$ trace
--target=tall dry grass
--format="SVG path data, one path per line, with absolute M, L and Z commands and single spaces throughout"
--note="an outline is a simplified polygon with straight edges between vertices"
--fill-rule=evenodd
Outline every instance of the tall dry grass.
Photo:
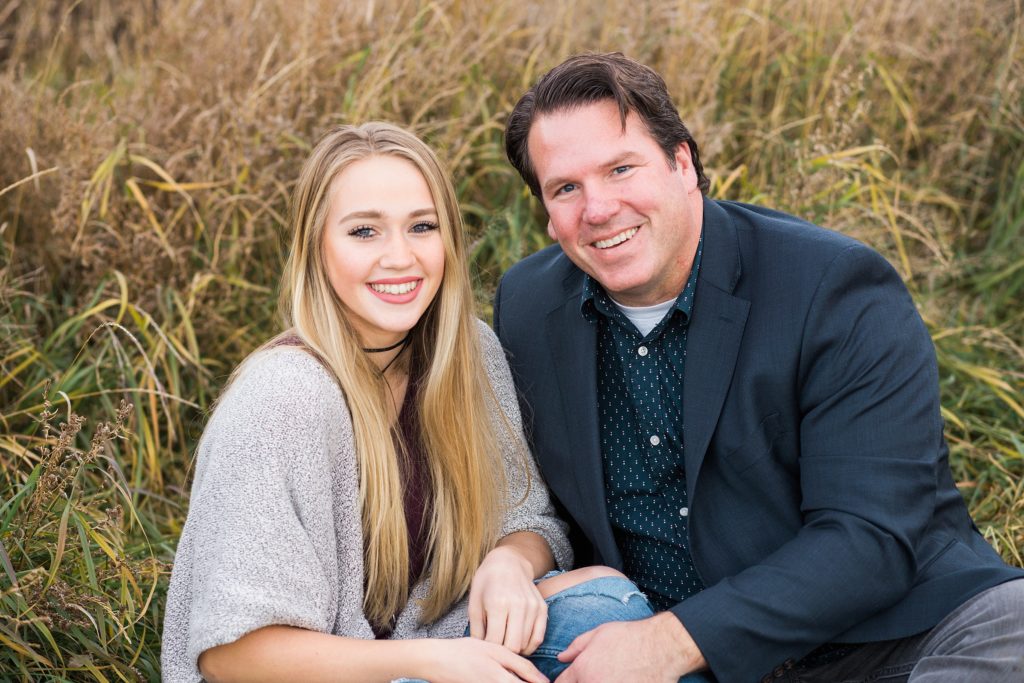
M 586 49 L 623 51 L 659 69 L 703 148 L 715 196 L 765 203 L 857 236 L 883 251 L 903 274 L 934 337 L 941 366 L 943 407 L 956 477 L 981 529 L 1009 561 L 1022 565 L 1024 494 L 1024 313 L 1019 303 L 1024 282 L 1024 56 L 1021 0 L 952 0 L 941 6 L 907 0 L 723 0 L 719 2 L 372 1 L 198 0 L 172 2 L 13 0 L 0 5 L 0 501 L 0 678 L 19 680 L 157 680 L 160 625 L 168 568 L 185 513 L 191 454 L 209 406 L 234 363 L 276 330 L 273 296 L 281 266 L 286 199 L 299 166 L 317 135 L 332 124 L 382 118 L 410 126 L 441 150 L 453 171 L 472 233 L 483 315 L 496 277 L 511 263 L 545 243 L 542 213 L 503 159 L 501 131 L 505 115 L 528 83 L 569 54 Z

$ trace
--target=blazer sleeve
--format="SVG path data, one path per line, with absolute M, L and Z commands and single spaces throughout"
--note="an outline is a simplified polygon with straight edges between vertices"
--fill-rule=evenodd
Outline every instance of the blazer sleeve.
M 887 261 L 863 245 L 853 245 L 841 252 L 824 272 L 808 309 L 803 329 L 797 392 L 799 399 L 799 472 L 802 526 L 796 535 L 764 560 L 703 590 L 672 609 L 698 644 L 717 677 L 723 682 L 754 680 L 788 658 L 799 657 L 901 599 L 911 588 L 918 572 L 917 551 L 934 513 L 940 468 L 946 467 L 938 397 L 938 377 L 932 342 L 903 283 Z

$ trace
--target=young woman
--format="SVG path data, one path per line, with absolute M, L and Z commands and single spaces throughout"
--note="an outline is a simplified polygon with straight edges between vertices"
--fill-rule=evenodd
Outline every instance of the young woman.
M 415 136 L 384 123 L 334 129 L 319 142 L 300 174 L 293 200 L 293 236 L 281 303 L 289 328 L 241 363 L 219 402 L 200 443 L 188 517 L 180 541 L 167 601 L 162 660 L 165 681 L 293 680 L 374 681 L 414 678 L 440 683 L 522 680 L 538 683 L 548 680 L 525 655 L 553 677 L 566 665 L 555 658 L 578 635 L 602 622 L 650 615 L 644 596 L 612 569 L 592 568 L 543 578 L 550 570 L 571 564 L 570 547 L 522 439 L 517 400 L 503 352 L 489 327 L 474 318 L 461 219 L 451 183 L 433 153 Z

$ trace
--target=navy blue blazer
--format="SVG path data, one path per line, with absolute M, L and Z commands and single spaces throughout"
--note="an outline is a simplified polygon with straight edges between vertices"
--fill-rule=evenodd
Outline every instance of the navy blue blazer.
M 688 335 L 684 404 L 685 467 L 690 505 L 689 530 L 693 559 L 707 589 L 673 607 L 721 682 L 753 680 L 827 642 L 866 642 L 907 636 L 929 629 L 974 593 L 1024 574 L 1006 565 L 979 534 L 951 477 L 940 414 L 937 367 L 932 342 L 900 277 L 883 257 L 855 240 L 766 208 L 704 199 L 704 253 Z M 578 564 L 597 563 L 623 568 L 608 517 L 598 436 L 596 328 L 579 313 L 583 274 L 555 245 L 523 260 L 504 275 L 494 301 L 494 327 L 508 354 L 521 397 L 527 433 L 544 476 L 573 529 Z

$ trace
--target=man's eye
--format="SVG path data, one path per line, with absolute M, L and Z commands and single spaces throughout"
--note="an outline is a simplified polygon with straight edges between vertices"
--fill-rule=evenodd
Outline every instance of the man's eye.
M 556 194 L 565 194 L 571 192 L 575 190 L 577 186 L 571 183 L 567 183 L 556 190 Z
M 621 174 L 629 171 L 632 167 L 628 165 L 623 165 L 617 167 L 613 169 L 613 174 Z
M 428 221 L 424 221 L 414 224 L 411 228 L 412 233 L 426 233 L 435 230 L 439 228 L 438 224 Z
M 374 228 L 367 226 L 361 226 L 349 230 L 348 234 L 359 239 L 368 239 L 374 235 Z

